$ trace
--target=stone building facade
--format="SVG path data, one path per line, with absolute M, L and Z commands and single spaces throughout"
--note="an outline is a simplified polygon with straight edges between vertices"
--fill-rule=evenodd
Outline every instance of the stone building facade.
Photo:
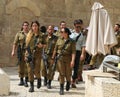
M 94 2 L 97 1 L 101 3 L 109 13 L 113 24 L 118 23 L 120 22 L 120 14 L 119 10 L 120 8 L 119 3 L 120 5 L 120 0 L 0 0 L 0 64 L 2 64 L 4 66 L 15 66 L 16 59 L 15 58 L 11 58 L 10 54 L 11 54 L 12 45 L 14 37 L 17 31 L 19 31 L 21 27 L 22 22 L 26 20 L 30 22 L 34 20 L 38 20 L 39 21 L 41 25 L 46 25 L 53 24 L 57 26 L 59 26 L 59 22 L 62 20 L 66 21 L 68 26 L 71 27 L 73 27 L 73 23 L 74 19 L 83 19 L 86 27 L 87 25 L 88 27 L 91 14 L 91 8 Z

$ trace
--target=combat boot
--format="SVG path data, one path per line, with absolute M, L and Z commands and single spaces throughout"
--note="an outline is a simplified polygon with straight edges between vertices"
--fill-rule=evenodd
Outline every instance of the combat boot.
M 20 78 L 20 83 L 17 85 L 22 86 L 24 85 L 24 81 L 23 78 Z
M 37 88 L 39 89 L 41 86 L 41 79 L 37 79 Z
M 60 95 L 64 95 L 64 84 L 60 84 Z
M 78 80 L 79 82 L 83 81 L 82 74 L 81 74 L 78 76 Z
M 49 80 L 47 84 L 47 88 L 50 89 L 51 89 L 51 80 Z
M 48 85 L 47 84 L 47 79 L 48 78 L 44 77 L 44 86 Z
M 28 87 L 28 77 L 25 77 L 25 81 L 24 86 L 27 87 Z
M 72 88 L 77 88 L 75 83 L 76 81 L 74 78 L 72 81 L 71 87 L 72 85 Z
M 69 91 L 70 87 L 70 82 L 68 80 L 66 86 L 66 91 Z
M 30 82 L 30 87 L 29 92 L 34 92 L 34 83 L 32 82 Z

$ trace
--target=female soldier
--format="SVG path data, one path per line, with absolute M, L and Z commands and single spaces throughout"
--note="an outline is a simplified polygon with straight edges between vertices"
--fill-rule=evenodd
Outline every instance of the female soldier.
M 28 75 L 30 83 L 30 87 L 29 92 L 34 92 L 34 75 L 36 76 L 37 80 L 37 88 L 40 88 L 41 86 L 41 79 L 40 68 L 41 58 L 42 52 L 43 42 L 42 33 L 38 32 L 40 31 L 39 28 L 40 25 L 38 21 L 33 21 L 31 24 L 31 29 L 28 34 L 26 40 L 26 59 L 28 66 Z
M 28 82 L 28 76 L 26 63 L 24 59 L 25 47 L 25 39 L 29 29 L 28 30 L 29 26 L 28 28 L 29 24 L 26 20 L 25 22 L 23 22 L 22 26 L 21 31 L 18 32 L 15 37 L 12 51 L 11 55 L 14 56 L 15 55 L 15 51 L 17 48 L 18 65 L 17 63 L 18 67 L 18 69 L 20 80 L 19 86 L 20 84 L 20 86 L 25 85 L 23 86 L 28 87 L 27 80 Z M 25 83 L 23 79 L 23 78 L 25 77 Z
M 70 87 L 71 78 L 72 72 L 72 67 L 74 66 L 75 54 L 75 48 L 76 50 L 75 46 L 75 42 L 71 39 L 70 40 L 69 36 L 71 33 L 69 29 L 68 28 L 64 28 L 60 31 L 63 31 L 61 32 L 62 34 L 62 38 L 59 38 L 57 41 L 54 51 L 52 58 L 54 58 L 55 54 L 57 54 L 57 56 L 60 56 L 58 60 L 58 64 L 59 72 L 60 78 L 59 76 L 60 80 L 59 78 L 60 84 L 60 95 L 63 95 L 64 93 L 64 87 L 65 77 L 67 81 L 66 87 L 66 91 L 69 91 Z

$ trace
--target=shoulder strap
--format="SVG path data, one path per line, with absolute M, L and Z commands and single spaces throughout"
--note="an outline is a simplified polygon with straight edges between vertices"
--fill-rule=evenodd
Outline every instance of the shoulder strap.
M 27 38 L 24 37 L 22 45 L 20 44 L 20 40 L 18 38 L 18 46 L 21 47 L 22 51 L 24 49 L 25 45 L 25 39 Z M 25 34 L 21 32 L 23 31 L 18 32 L 23 34 Z M 19 37 L 19 36 L 18 35 L 18 37 Z
M 70 39 L 68 39 L 64 44 L 62 48 L 61 53 L 65 50 L 66 45 L 69 43 Z
M 48 54 L 51 52 L 52 45 L 52 41 L 57 37 L 53 35 L 51 39 L 50 38 L 50 42 L 47 50 Z
M 70 39 L 68 39 L 64 44 L 61 50 L 61 54 L 60 52 L 57 56 L 57 59 L 59 59 L 59 58 L 62 54 L 64 51 L 67 44 L 69 43 Z
M 81 32 L 76 38 L 76 43 L 81 35 Z

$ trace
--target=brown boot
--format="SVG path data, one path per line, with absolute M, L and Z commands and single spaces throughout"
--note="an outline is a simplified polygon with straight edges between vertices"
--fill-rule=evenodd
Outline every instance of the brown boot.
M 82 75 L 81 73 L 78 77 L 78 82 L 84 81 L 83 80 Z
M 91 65 L 89 65 L 88 70 L 92 70 L 96 68 L 95 66 Z
M 73 80 L 72 81 L 71 87 L 74 88 L 76 88 L 76 84 L 74 83 L 77 81 Z

